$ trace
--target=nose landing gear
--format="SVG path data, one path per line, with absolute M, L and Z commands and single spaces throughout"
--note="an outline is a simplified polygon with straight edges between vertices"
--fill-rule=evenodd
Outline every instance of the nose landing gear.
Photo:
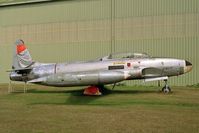
M 171 88 L 169 86 L 167 82 L 167 80 L 163 80 L 165 81 L 165 85 L 162 89 L 162 92 L 166 94 L 171 92 Z

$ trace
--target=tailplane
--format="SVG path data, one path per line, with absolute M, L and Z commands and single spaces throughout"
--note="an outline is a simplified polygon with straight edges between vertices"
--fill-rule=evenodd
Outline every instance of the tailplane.
M 13 60 L 12 69 L 20 69 L 29 68 L 33 63 L 34 65 L 34 63 L 27 48 L 26 47 L 23 40 L 17 40 L 14 45 L 13 56 Z

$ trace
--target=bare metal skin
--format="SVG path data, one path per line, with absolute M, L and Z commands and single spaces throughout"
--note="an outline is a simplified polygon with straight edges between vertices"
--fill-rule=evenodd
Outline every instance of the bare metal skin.
M 192 64 L 189 62 L 184 60 L 168 58 L 152 58 L 145 54 L 139 54 L 127 53 L 124 55 L 110 55 L 100 59 L 93 61 L 84 62 L 66 63 L 57 63 L 45 64 L 32 61 L 32 59 L 22 40 L 16 41 L 13 56 L 13 69 L 10 75 L 10 79 L 14 81 L 20 81 L 30 83 L 40 84 L 44 85 L 65 87 L 72 86 L 96 86 L 110 84 L 114 84 L 126 80 L 130 80 L 143 79 L 147 81 L 165 80 L 166 85 L 162 88 L 164 92 L 170 92 L 170 88 L 167 84 L 168 77 L 181 75 L 188 72 L 192 70 Z

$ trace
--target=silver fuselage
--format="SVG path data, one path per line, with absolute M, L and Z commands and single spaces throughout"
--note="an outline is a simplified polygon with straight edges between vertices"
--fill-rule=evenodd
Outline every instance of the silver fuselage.
M 125 80 L 143 79 L 168 76 L 166 77 L 177 76 L 183 74 L 191 70 L 192 65 L 187 65 L 187 61 L 183 60 L 167 58 L 124 58 L 122 59 L 111 59 L 92 61 L 87 62 L 65 63 L 59 63 L 45 64 L 35 63 L 30 71 L 26 74 L 22 73 L 12 72 L 10 75 L 10 79 L 16 81 L 23 81 L 38 84 L 53 86 L 73 86 L 96 85 L 102 85 L 116 83 Z

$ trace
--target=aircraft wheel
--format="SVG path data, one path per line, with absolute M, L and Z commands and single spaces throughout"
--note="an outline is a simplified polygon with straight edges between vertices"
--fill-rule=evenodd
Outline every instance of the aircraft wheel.
M 167 85 L 162 88 L 162 92 L 166 94 L 171 92 L 171 88 Z

